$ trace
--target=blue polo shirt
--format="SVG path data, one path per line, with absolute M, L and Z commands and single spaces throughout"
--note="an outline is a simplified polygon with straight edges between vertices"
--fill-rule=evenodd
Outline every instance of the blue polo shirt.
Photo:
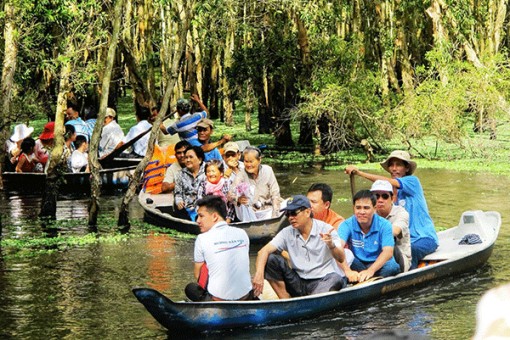
M 394 247 L 394 240 L 392 232 L 392 226 L 389 221 L 375 214 L 374 214 L 371 227 L 368 233 L 364 234 L 361 229 L 355 216 L 352 216 L 340 224 L 338 231 L 339 237 L 345 242 L 346 242 L 356 258 L 363 262 L 375 262 L 382 251 L 383 247 L 389 246 Z
M 438 239 L 433 222 L 429 214 L 428 208 L 420 181 L 416 176 L 410 175 L 395 179 L 400 183 L 397 199 L 397 204 L 404 207 L 409 212 L 409 223 L 411 242 L 412 243 L 421 238 L 427 237 L 433 239 L 438 245 Z

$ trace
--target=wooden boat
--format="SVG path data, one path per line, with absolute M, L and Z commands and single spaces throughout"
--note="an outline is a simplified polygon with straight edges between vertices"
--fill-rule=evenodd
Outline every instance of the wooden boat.
M 11 193 L 39 193 L 44 191 L 46 184 L 46 173 L 28 173 L 4 172 L 2 175 L 3 178 L 4 190 Z M 125 188 L 127 186 L 129 179 L 127 176 L 129 172 L 135 169 L 137 165 L 104 169 L 100 170 L 102 182 L 102 190 L 106 191 Z M 90 173 L 81 172 L 79 173 L 65 173 L 63 177 L 65 181 L 59 188 L 59 192 L 63 194 L 81 194 L 90 192 Z
M 491 254 L 500 229 L 501 217 L 498 212 L 466 211 L 462 215 L 458 226 L 438 233 L 439 249 L 425 258 L 422 267 L 393 277 L 389 277 L 361 284 L 350 286 L 339 291 L 283 300 L 203 302 L 174 302 L 154 289 L 138 288 L 132 289 L 137 298 L 160 324 L 169 329 L 179 329 L 210 330 L 253 326 L 287 322 L 291 320 L 306 318 L 332 310 L 354 305 L 381 297 L 402 289 L 416 286 L 437 279 L 447 277 L 454 278 L 456 274 L 476 269 L 485 264 Z M 458 244 L 471 233 L 479 236 L 481 244 Z
M 145 211 L 144 218 L 145 221 L 152 224 L 173 229 L 179 231 L 197 235 L 201 233 L 197 223 L 192 221 L 177 218 L 171 215 L 173 211 L 173 194 L 160 194 L 154 195 L 141 190 L 138 197 L 138 201 Z M 244 229 L 247 233 L 251 242 L 264 242 L 272 239 L 281 228 L 288 225 L 286 217 L 283 214 L 279 217 L 253 222 L 241 222 L 231 223 L 232 226 L 238 227 Z

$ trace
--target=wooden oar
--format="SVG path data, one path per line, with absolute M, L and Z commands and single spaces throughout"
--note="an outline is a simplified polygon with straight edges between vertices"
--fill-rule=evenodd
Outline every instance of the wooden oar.
M 355 171 L 351 171 L 350 176 L 350 181 L 351 195 L 353 199 L 355 194 L 356 193 L 355 186 Z
M 112 161 L 113 161 L 113 159 L 119 155 L 125 150 L 131 146 L 140 139 L 144 136 L 151 131 L 152 127 L 148 129 L 127 142 L 123 144 L 119 147 L 113 150 L 112 152 L 105 156 L 100 159 L 99 158 L 99 162 L 102 166 L 103 165 Z

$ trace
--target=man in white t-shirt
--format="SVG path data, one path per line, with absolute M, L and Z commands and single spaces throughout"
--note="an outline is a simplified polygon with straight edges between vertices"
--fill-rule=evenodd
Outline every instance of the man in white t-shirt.
M 137 123 L 135 126 L 131 127 L 128 133 L 124 138 L 117 146 L 116 149 L 127 143 L 144 132 L 150 129 L 152 125 L 148 121 L 151 115 L 150 111 L 146 108 L 141 108 L 136 114 L 137 119 Z M 140 158 L 144 157 L 147 151 L 149 138 L 150 134 L 146 133 L 145 135 L 132 144 L 132 152 L 129 154 L 124 153 L 119 156 L 123 157 L 129 157 Z
M 185 150 L 191 145 L 187 141 L 183 140 L 175 144 L 174 151 L 175 151 L 175 155 L 177 162 L 174 162 L 171 166 L 166 169 L 165 176 L 161 188 L 161 193 L 169 193 L 173 191 L 175 187 L 175 181 L 176 177 L 181 169 L 185 166 Z
M 203 266 L 207 265 L 208 279 L 205 288 L 198 283 L 191 283 L 186 286 L 185 292 L 188 298 L 195 301 L 251 300 L 256 299 L 253 295 L 249 267 L 249 239 L 245 231 L 239 228 L 229 226 L 225 221 L 226 211 L 226 205 L 220 196 L 207 195 L 196 202 L 198 216 L 197 220 L 201 233 L 195 241 L 194 256 L 194 277 L 201 282 L 200 274 L 203 273 Z

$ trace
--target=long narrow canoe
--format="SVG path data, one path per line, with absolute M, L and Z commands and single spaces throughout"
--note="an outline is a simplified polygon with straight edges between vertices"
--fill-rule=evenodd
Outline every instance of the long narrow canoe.
M 182 219 L 172 216 L 173 208 L 173 194 L 160 194 L 154 195 L 141 190 L 138 197 L 138 201 L 145 211 L 144 220 L 149 223 L 159 226 L 170 228 L 179 231 L 197 235 L 201 232 L 197 223 L 189 220 Z M 274 218 L 250 222 L 241 222 L 231 223 L 230 225 L 244 229 L 247 233 L 251 242 L 256 243 L 265 242 L 273 238 L 279 230 L 288 225 L 287 218 L 283 214 Z
M 229 301 L 217 302 L 174 302 L 156 290 L 144 288 L 134 288 L 133 292 L 137 298 L 160 324 L 169 329 L 182 329 L 205 330 L 226 329 L 287 322 L 292 320 L 306 318 L 332 310 L 354 305 L 381 297 L 399 290 L 416 286 L 437 279 L 447 277 L 455 278 L 455 274 L 471 271 L 484 265 L 491 255 L 501 224 L 501 217 L 498 212 L 466 211 L 461 216 L 459 225 L 438 233 L 440 247 L 437 251 L 427 256 L 422 266 L 417 269 L 395 276 L 347 287 L 339 291 L 283 300 L 269 300 L 234 302 Z M 469 235 L 477 235 L 482 242 L 477 244 L 458 244 Z M 477 237 L 469 237 L 471 241 Z

